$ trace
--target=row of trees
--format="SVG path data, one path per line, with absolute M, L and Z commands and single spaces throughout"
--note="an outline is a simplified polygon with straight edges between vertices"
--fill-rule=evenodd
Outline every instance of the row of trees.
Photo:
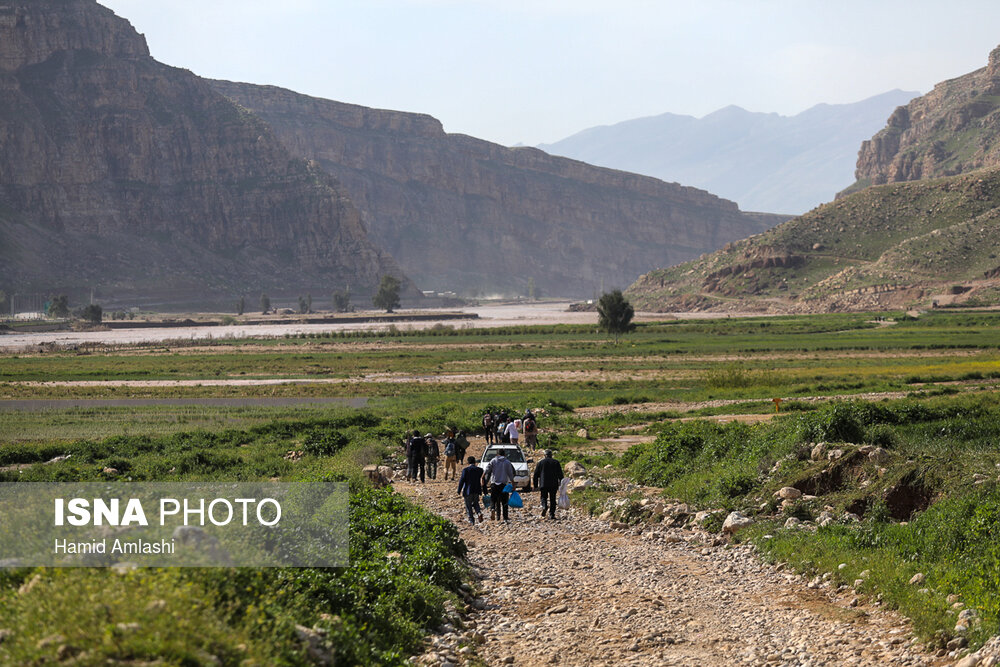
M 400 305 L 400 298 L 401 280 L 387 274 L 381 280 L 378 291 L 372 299 L 373 305 L 390 313 Z M 349 312 L 354 310 L 351 300 L 350 288 L 342 291 L 334 291 L 331 296 L 333 308 L 336 312 Z M 305 314 L 313 312 L 311 293 L 298 298 L 299 313 Z M 272 311 L 272 306 L 270 298 L 266 293 L 261 293 L 259 304 L 262 315 Z M 241 296 L 236 305 L 236 315 L 243 315 L 246 311 L 246 298 Z

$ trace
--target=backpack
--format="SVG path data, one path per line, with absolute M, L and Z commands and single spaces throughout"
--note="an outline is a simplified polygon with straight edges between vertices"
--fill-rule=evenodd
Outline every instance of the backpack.
M 454 456 L 456 452 L 455 442 L 450 439 L 445 442 L 444 454 L 449 457 Z
M 536 424 L 534 419 L 528 418 L 523 421 L 523 429 L 526 434 L 530 434 L 535 432 L 536 428 Z

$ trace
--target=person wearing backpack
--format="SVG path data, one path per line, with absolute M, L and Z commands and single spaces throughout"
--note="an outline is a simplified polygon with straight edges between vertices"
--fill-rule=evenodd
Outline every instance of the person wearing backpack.
M 408 478 L 415 482 L 419 471 L 420 482 L 425 484 L 425 464 L 427 444 L 424 438 L 420 436 L 419 431 L 414 430 L 408 446 L 409 473 Z
M 482 422 L 484 429 L 485 437 L 487 445 L 492 444 L 494 441 L 495 435 L 493 415 L 486 411 L 482 418 Z
M 424 437 L 426 445 L 426 457 L 427 475 L 431 480 L 436 480 L 437 469 L 440 455 L 440 451 L 438 443 L 431 433 L 427 433 Z
M 526 413 L 522 423 L 523 425 L 524 444 L 525 448 L 532 450 L 537 449 L 537 423 L 533 414 L 529 411 Z
M 455 437 L 456 455 L 456 460 L 461 461 L 465 460 L 465 455 L 470 445 L 464 431 L 459 431 Z
M 476 465 L 476 459 L 470 455 L 467 461 L 469 465 L 463 469 L 458 486 L 458 493 L 463 496 L 468 517 L 470 524 L 475 524 L 474 509 L 481 523 L 484 519 L 479 503 L 479 499 L 482 493 L 483 470 Z
M 454 437 L 449 434 L 443 442 L 445 459 L 445 480 L 449 480 L 449 471 L 452 473 L 452 479 L 457 479 L 457 466 L 456 445 Z
M 547 512 L 551 519 L 556 519 L 555 514 L 557 503 L 556 495 L 563 477 L 563 473 L 559 462 L 552 457 L 552 449 L 545 450 L 545 457 L 536 464 L 533 476 L 533 483 L 540 491 L 542 510 L 540 515 L 544 518 Z

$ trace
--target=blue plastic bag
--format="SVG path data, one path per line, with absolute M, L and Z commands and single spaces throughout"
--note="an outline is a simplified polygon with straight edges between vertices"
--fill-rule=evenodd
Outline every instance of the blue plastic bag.
M 514 492 L 514 490 L 512 484 L 508 483 L 505 486 L 502 491 L 504 493 L 509 493 Z
M 508 506 L 518 508 L 523 508 L 523 501 L 519 493 L 515 491 L 513 491 L 510 496 L 508 503 Z

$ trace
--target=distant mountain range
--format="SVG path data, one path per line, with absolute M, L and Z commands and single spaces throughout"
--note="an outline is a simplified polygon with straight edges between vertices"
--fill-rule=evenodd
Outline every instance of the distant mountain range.
M 886 127 L 862 145 L 857 164 L 858 182 L 834 201 L 758 235 L 731 244 L 698 260 L 647 273 L 627 291 L 638 308 L 660 310 L 764 311 L 775 312 L 873 311 L 939 305 L 994 305 L 1000 302 L 1000 137 L 1000 47 L 991 53 L 987 67 L 937 85 L 932 92 L 894 111 Z
M 853 182 L 859 144 L 879 130 L 897 107 L 905 104 L 920 93 L 895 90 L 851 104 L 820 104 L 794 116 L 749 111 L 731 105 L 701 118 L 670 113 L 587 129 L 555 143 L 538 145 L 541 150 L 598 165 L 639 173 L 700 188 L 737 202 L 742 210 L 800 214 L 834 198 L 835 194 Z

